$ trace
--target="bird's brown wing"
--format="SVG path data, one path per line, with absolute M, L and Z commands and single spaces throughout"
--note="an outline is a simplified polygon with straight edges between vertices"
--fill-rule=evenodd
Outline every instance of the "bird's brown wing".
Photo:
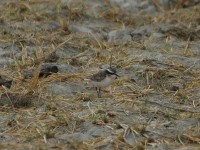
M 93 77 L 89 78 L 93 81 L 99 82 L 103 80 L 105 77 L 106 79 L 106 75 L 105 71 L 101 71 L 97 73 L 91 76 Z

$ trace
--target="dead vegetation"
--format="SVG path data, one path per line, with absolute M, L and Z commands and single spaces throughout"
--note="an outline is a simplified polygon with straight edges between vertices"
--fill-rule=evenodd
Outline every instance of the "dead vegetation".
M 156 16 L 146 15 L 141 13 L 129 16 L 118 6 L 113 5 L 108 2 L 104 3 L 106 10 L 99 9 L 100 13 L 97 15 L 88 15 L 86 6 L 82 0 L 76 3 L 64 5 L 59 1 L 49 0 L 39 1 L 31 0 L 29 1 L 2 1 L 0 5 L 0 24 L 6 26 L 0 33 L 0 42 L 6 44 L 17 45 L 20 49 L 20 55 L 15 54 L 11 54 L 11 58 L 15 61 L 7 65 L 7 70 L 0 72 L 1 77 L 12 80 L 12 84 L 11 89 L 2 85 L 0 89 L 0 113 L 1 117 L 6 119 L 2 121 L 0 144 L 2 148 L 15 149 L 25 148 L 48 149 L 59 149 L 63 148 L 80 149 L 136 149 L 140 150 L 156 146 L 163 145 L 167 147 L 178 147 L 190 145 L 198 146 L 200 142 L 199 124 L 200 104 L 198 95 L 200 82 L 199 75 L 199 70 L 195 70 L 192 65 L 187 68 L 182 62 L 169 60 L 157 61 L 149 59 L 141 59 L 141 52 L 148 51 L 148 40 L 141 42 L 129 42 L 121 44 L 108 43 L 106 38 L 101 38 L 91 33 L 81 33 L 72 31 L 71 26 L 75 23 L 82 23 L 86 20 L 91 19 L 102 19 L 113 23 L 113 27 L 103 27 L 109 30 L 124 29 L 154 23 L 163 23 L 168 20 L 177 22 L 183 24 L 189 28 L 180 28 L 170 29 L 166 31 L 166 40 L 172 36 L 185 41 L 185 47 L 180 50 L 184 56 L 194 56 L 189 54 L 189 50 L 190 42 L 199 38 L 199 34 L 191 28 L 199 23 L 199 4 L 189 11 L 179 9 L 186 5 L 186 0 L 179 3 L 171 10 L 163 10 L 156 1 L 152 1 L 156 8 L 165 13 L 165 15 Z M 112 64 L 121 70 L 122 76 L 114 85 L 114 94 L 111 95 L 106 91 L 103 99 L 97 99 L 93 93 L 91 94 L 89 89 L 81 93 L 76 93 L 72 96 L 49 93 L 47 89 L 50 84 L 57 83 L 66 83 L 77 82 L 84 85 L 83 79 L 97 70 L 103 64 L 109 64 L 110 60 L 110 54 L 112 54 Z M 53 63 L 51 62 L 69 64 L 73 66 L 78 66 L 80 70 L 79 73 L 54 73 L 47 77 L 39 77 L 41 66 L 45 63 Z M 84 141 L 65 139 L 62 135 L 68 135 L 81 132 L 86 133 L 88 129 L 85 126 L 85 122 L 91 123 L 92 125 L 112 130 L 112 133 L 99 135 L 95 138 Z M 138 65 L 145 67 L 134 72 L 138 78 L 131 78 L 131 72 L 123 75 L 127 67 Z M 67 47 L 78 50 L 66 57 L 60 58 L 56 56 L 56 52 L 65 50 Z M 183 127 L 183 131 L 178 129 L 179 125 L 179 121 L 184 121 L 193 117 L 191 125 Z M 23 73 L 30 69 L 34 70 L 31 78 L 25 79 Z M 177 51 L 160 50 L 154 49 L 158 53 L 177 54 Z M 28 49 L 28 45 L 34 47 L 33 53 Z M 167 127 L 172 127 L 172 134 L 168 133 Z M 56 21 L 55 27 L 48 21 Z M 129 54 L 134 53 L 134 57 Z

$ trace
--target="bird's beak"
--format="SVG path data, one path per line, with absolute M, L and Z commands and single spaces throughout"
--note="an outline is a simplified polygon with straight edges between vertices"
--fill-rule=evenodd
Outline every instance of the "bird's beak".
M 115 74 L 116 76 L 115 80 L 116 79 L 119 77 L 121 77 L 117 74 Z

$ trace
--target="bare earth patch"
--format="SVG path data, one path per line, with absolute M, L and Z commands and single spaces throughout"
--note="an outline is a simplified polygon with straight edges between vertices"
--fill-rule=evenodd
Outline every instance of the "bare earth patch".
M 25 149 L 109 149 L 164 150 L 172 149 L 181 150 L 195 150 L 200 149 L 200 53 L 200 0 L 175 0 L 171 1 L 149 0 L 129 0 L 125 1 L 111 0 L 106 1 L 102 0 L 95 1 L 91 0 L 77 0 L 73 1 L 67 0 L 0 0 L 0 7 L 0 140 L 0 147 L 7 150 L 12 149 L 20 150 Z M 121 77 L 112 84 L 112 95 L 107 87 L 102 93 L 102 98 L 98 98 L 95 89 L 90 87 L 84 79 L 101 69 L 109 66 L 112 57 L 112 66 L 116 68 Z

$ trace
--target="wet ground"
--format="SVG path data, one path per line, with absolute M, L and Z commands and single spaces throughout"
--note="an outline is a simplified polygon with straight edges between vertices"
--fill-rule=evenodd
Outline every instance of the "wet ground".
M 0 93 L 0 145 L 2 149 L 108 149 L 169 150 L 173 149 L 180 150 L 195 150 L 200 149 L 200 80 L 199 76 L 200 72 L 200 0 L 111 0 L 107 1 L 99 0 L 73 0 L 31 0 L 27 1 L 9 0 L 0 0 Z M 102 69 L 109 67 L 110 63 L 116 68 L 121 77 L 112 84 L 112 93 L 109 92 L 109 88 L 105 88 L 102 94 L 102 98 L 98 98 L 95 89 L 90 87 L 85 79 Z

